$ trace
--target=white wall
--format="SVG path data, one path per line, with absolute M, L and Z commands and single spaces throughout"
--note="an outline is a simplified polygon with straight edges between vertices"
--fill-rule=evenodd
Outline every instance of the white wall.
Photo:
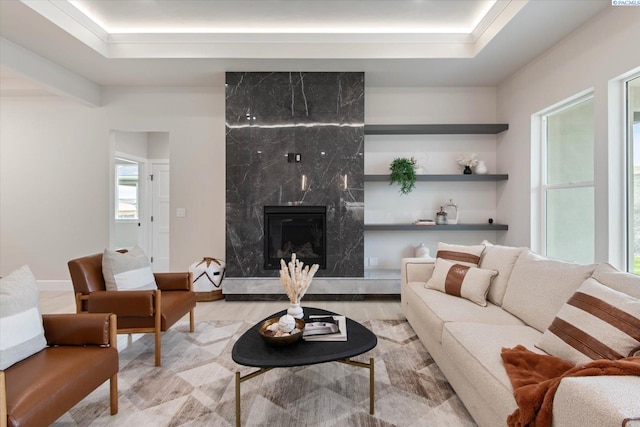
M 485 87 L 455 88 L 376 88 L 366 88 L 365 107 L 365 124 L 425 124 L 496 123 L 496 88 Z M 418 182 L 415 189 L 408 195 L 400 195 L 397 185 L 390 186 L 388 182 L 366 182 L 365 187 L 365 224 L 394 223 L 410 223 L 419 218 L 435 219 L 435 213 L 451 198 L 459 206 L 460 222 L 473 223 L 486 223 L 489 217 L 501 223 L 501 214 L 496 211 L 497 187 L 504 184 L 492 182 L 473 183 L 465 182 Z M 485 160 L 490 173 L 504 173 L 496 165 L 496 144 L 502 135 L 367 135 L 365 139 L 365 174 L 389 174 L 389 165 L 395 157 L 415 157 L 424 174 L 462 174 L 462 170 L 455 160 L 464 153 L 475 152 L 481 160 Z M 423 242 L 435 256 L 438 241 L 463 244 L 478 244 L 484 239 L 499 241 L 505 232 L 429 231 L 419 232 L 365 231 L 365 267 L 388 269 L 399 269 L 401 257 L 412 257 L 415 246 Z M 377 265 L 369 264 L 376 259 Z
M 640 52 L 637 48 L 637 42 L 640 38 L 640 9 L 631 7 L 611 7 L 547 52 L 501 83 L 497 88 L 498 122 L 509 122 L 510 128 L 498 144 L 497 161 L 511 175 L 498 198 L 498 209 L 511 227 L 504 243 L 512 245 L 539 246 L 531 230 L 531 222 L 537 223 L 538 217 L 531 218 L 531 190 L 536 184 L 538 171 L 533 166 L 537 152 L 532 153 L 531 136 L 539 130 L 532 127 L 532 115 L 546 108 L 586 90 L 593 89 L 595 112 L 596 245 L 596 261 L 607 260 L 620 267 L 624 265 L 622 178 L 624 171 L 622 156 L 624 141 L 619 131 L 622 126 L 622 103 L 616 98 L 621 92 L 620 84 L 614 80 L 640 65 Z
M 204 256 L 224 257 L 224 85 L 212 88 L 108 88 L 103 92 L 104 107 L 92 108 L 55 98 L 43 100 L 26 100 L 2 98 L 0 108 L 0 265 L 0 276 L 24 264 L 30 264 L 38 280 L 68 280 L 67 261 L 75 257 L 100 252 L 108 245 L 109 227 L 110 131 L 168 132 L 170 136 L 171 182 L 171 270 L 184 270 L 194 261 Z M 175 218 L 175 207 L 187 208 L 186 218 Z

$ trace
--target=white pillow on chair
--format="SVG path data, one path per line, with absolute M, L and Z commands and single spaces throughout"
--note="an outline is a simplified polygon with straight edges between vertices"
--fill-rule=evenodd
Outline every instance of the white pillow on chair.
M 136 246 L 128 252 L 123 253 L 106 249 L 104 252 L 102 262 L 102 269 L 106 287 L 106 290 L 113 291 L 157 290 L 157 286 L 149 259 L 140 248 Z

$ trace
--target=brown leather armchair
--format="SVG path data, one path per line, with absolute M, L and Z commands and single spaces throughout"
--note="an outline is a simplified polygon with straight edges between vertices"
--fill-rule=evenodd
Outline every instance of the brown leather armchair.
M 190 324 L 190 332 L 194 332 L 194 311 L 196 304 L 196 295 L 193 289 L 191 273 L 154 273 L 158 290 L 130 291 L 107 291 L 102 271 L 102 253 L 71 260 L 67 262 L 76 296 L 76 304 L 77 312 L 101 313 L 108 312 L 117 314 L 118 334 L 147 333 L 155 333 L 155 366 L 161 366 L 161 331 L 165 331 L 189 312 Z
M 119 357 L 116 345 L 116 316 L 112 314 L 85 314 L 46 314 L 42 316 L 47 347 L 0 372 L 0 426 L 15 427 L 19 426 L 44 427 L 48 426 L 106 381 L 110 380 L 110 407 L 112 416 L 118 412 L 118 394 L 117 375 L 119 368 Z

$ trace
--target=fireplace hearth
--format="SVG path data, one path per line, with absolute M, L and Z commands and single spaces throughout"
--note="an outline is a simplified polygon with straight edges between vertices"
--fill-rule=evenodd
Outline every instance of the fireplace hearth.
M 326 269 L 327 260 L 326 235 L 326 206 L 264 206 L 264 248 L 263 253 L 265 270 L 272 270 L 280 269 L 280 259 L 290 262 L 292 253 L 296 253 L 296 257 L 306 265 L 318 264 L 320 269 Z

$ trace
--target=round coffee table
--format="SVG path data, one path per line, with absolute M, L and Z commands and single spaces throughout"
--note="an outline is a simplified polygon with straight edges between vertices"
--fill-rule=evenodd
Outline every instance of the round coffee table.
M 374 414 L 374 359 L 370 358 L 368 363 L 353 361 L 349 358 L 365 353 L 377 346 L 377 337 L 368 329 L 352 319 L 346 318 L 347 336 L 347 341 L 319 341 L 315 342 L 300 340 L 288 346 L 274 346 L 267 343 L 260 337 L 258 330 L 263 322 L 268 319 L 285 315 L 286 309 L 267 317 L 259 322 L 241 336 L 236 342 L 232 350 L 232 360 L 241 365 L 261 368 L 249 374 L 242 376 L 236 371 L 236 425 L 240 427 L 240 383 L 255 377 L 275 368 L 300 366 L 331 362 L 338 362 L 370 369 L 370 413 Z M 308 307 L 303 307 L 305 317 L 312 315 L 336 315 L 336 313 L 321 309 Z

